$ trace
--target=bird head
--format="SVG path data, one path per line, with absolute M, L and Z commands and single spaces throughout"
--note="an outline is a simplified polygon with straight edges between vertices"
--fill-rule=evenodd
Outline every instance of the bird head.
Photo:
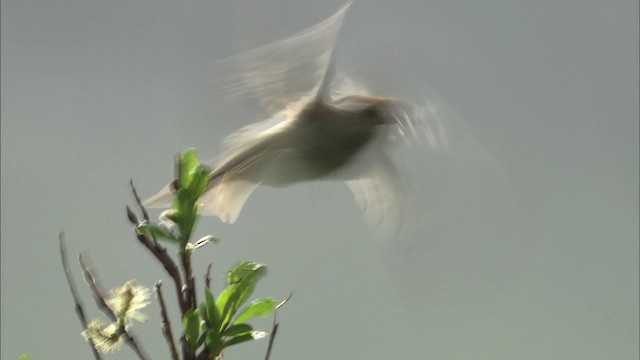
M 404 103 L 396 99 L 385 97 L 354 95 L 344 97 L 333 102 L 332 105 L 339 110 L 350 113 L 357 116 L 362 121 L 369 125 L 389 125 L 398 123 L 399 116 L 402 112 L 402 108 L 405 107 Z

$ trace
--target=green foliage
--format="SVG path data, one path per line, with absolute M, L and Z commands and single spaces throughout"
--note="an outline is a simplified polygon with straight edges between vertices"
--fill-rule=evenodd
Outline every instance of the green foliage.
M 137 231 L 142 234 L 149 236 L 156 239 L 169 240 L 169 241 L 178 242 L 178 239 L 167 227 L 159 225 L 148 223 L 143 223 L 138 226 Z
M 208 181 L 208 176 L 211 170 L 208 166 L 199 163 L 195 149 L 188 149 L 179 156 L 178 163 L 178 179 L 176 179 L 177 189 L 173 195 L 172 208 L 162 213 L 160 223 L 156 224 L 144 223 L 138 226 L 137 230 L 139 233 L 147 235 L 159 240 L 163 240 L 180 244 L 183 251 L 186 247 L 196 223 L 200 206 L 197 200 L 205 191 Z
M 200 320 L 196 309 L 192 309 L 187 312 L 183 318 L 183 326 L 185 337 L 189 345 L 191 352 L 193 353 L 197 347 L 197 341 L 199 336 Z
M 235 264 L 229 271 L 227 278 L 227 286 L 221 293 L 216 302 L 216 307 L 220 310 L 222 320 L 221 327 L 226 327 L 239 308 L 246 302 L 253 292 L 260 278 L 266 275 L 267 269 L 265 265 L 247 261 Z
M 204 342 L 213 356 L 217 356 L 224 348 L 244 342 L 264 337 L 264 332 L 256 331 L 247 321 L 259 316 L 263 317 L 270 316 L 275 311 L 278 301 L 272 298 L 265 298 L 255 300 L 241 310 L 241 308 L 252 294 L 259 279 L 266 275 L 267 269 L 265 265 L 253 262 L 245 261 L 235 264 L 228 272 L 226 286 L 216 300 L 208 288 L 205 288 L 205 301 L 200 304 L 197 311 L 190 311 L 183 319 L 185 334 L 190 345 L 198 347 Z M 198 331 L 193 323 L 197 321 L 200 325 Z
M 275 311 L 278 304 L 277 300 L 273 298 L 264 298 L 255 300 L 248 306 L 237 315 L 233 323 L 234 325 L 251 319 L 259 316 L 264 317 L 270 316 Z
M 204 288 L 204 301 L 195 308 L 196 292 L 191 259 L 193 252 L 207 244 L 220 242 L 213 235 L 207 235 L 192 243 L 190 239 L 195 230 L 201 206 L 198 200 L 206 190 L 211 168 L 199 163 L 195 150 L 189 149 L 177 157 L 177 175 L 171 208 L 161 213 L 158 224 L 147 220 L 141 223 L 128 207 L 130 221 L 136 225 L 136 232 L 140 241 L 151 251 L 173 278 L 179 297 L 184 338 L 182 345 L 186 360 L 199 358 L 218 359 L 224 348 L 266 336 L 265 332 L 255 330 L 248 321 L 256 317 L 264 317 L 274 314 L 278 304 L 274 298 L 257 299 L 246 305 L 258 283 L 268 273 L 265 264 L 249 261 L 238 262 L 229 269 L 225 277 L 225 286 L 216 298 L 208 287 Z M 105 326 L 99 321 L 89 322 L 82 334 L 98 352 L 110 352 L 119 349 L 124 337 L 128 338 L 132 320 L 142 320 L 146 317 L 139 311 L 147 305 L 150 291 L 143 287 L 128 283 L 112 290 L 113 298 L 103 300 L 100 292 L 93 292 L 95 296 L 105 303 L 118 321 Z M 156 239 L 177 245 L 180 258 L 181 271 L 165 249 L 157 244 Z M 142 359 L 146 359 L 135 342 L 127 342 Z M 161 301 L 163 321 L 169 323 L 164 302 Z M 178 357 L 175 346 L 169 346 L 174 359 Z M 93 275 L 82 264 L 85 277 Z M 160 299 L 161 282 L 155 285 Z M 172 335 L 166 333 L 169 342 L 173 344 Z M 67 270 L 66 258 L 63 254 L 63 265 Z M 20 359 L 29 360 L 24 354 Z
M 195 354 L 202 346 L 206 346 L 213 359 L 227 347 L 263 337 L 267 334 L 256 330 L 246 322 L 254 318 L 270 316 L 276 310 L 277 300 L 272 298 L 257 299 L 245 306 L 255 289 L 259 280 L 267 274 L 267 265 L 249 261 L 241 261 L 232 266 L 227 272 L 225 287 L 216 298 L 208 288 L 204 289 L 206 299 L 195 309 L 190 309 L 183 317 L 182 322 L 184 334 L 191 354 Z M 197 222 L 200 206 L 197 201 L 206 189 L 210 168 L 199 163 L 195 150 L 191 149 L 181 154 L 178 160 L 178 170 L 177 189 L 174 195 L 171 209 L 162 212 L 160 224 L 144 223 L 138 226 L 137 231 L 154 238 L 175 243 L 180 246 L 180 250 L 190 252 L 210 242 L 218 242 L 217 238 L 208 235 L 191 245 L 189 240 Z
M 172 204 L 173 214 L 172 220 L 177 224 L 180 230 L 180 239 L 181 243 L 186 245 L 197 220 L 199 207 L 197 201 L 204 191 L 208 182 L 208 176 L 211 170 L 208 166 L 199 163 L 194 149 L 189 149 L 180 156 L 178 167 L 178 172 L 179 176 L 178 180 L 179 188 L 174 195 Z

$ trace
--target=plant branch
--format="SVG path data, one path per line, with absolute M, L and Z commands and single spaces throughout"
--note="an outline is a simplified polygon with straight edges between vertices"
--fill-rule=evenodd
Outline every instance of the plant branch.
M 93 294 L 94 299 L 99 310 L 104 314 L 113 322 L 118 322 L 118 317 L 107 304 L 97 278 L 93 274 L 89 268 L 88 262 L 84 255 L 80 254 L 78 258 L 80 265 L 82 269 L 85 281 L 89 287 Z
M 264 360 L 269 360 L 272 350 L 275 338 L 276 335 L 279 327 L 279 323 L 277 319 L 277 310 L 287 302 L 289 301 L 293 294 L 294 293 L 290 293 L 290 295 L 284 300 L 279 304 L 277 305 L 275 310 L 274 313 L 274 317 L 272 331 L 270 337 L 266 355 Z
M 167 252 L 165 248 L 160 246 L 148 236 L 136 232 L 136 236 L 139 242 L 151 252 L 154 256 L 163 266 L 169 275 L 173 280 L 182 314 L 184 316 L 188 310 L 188 307 L 183 292 L 183 285 L 179 269 L 174 261 Z M 126 207 L 129 220 L 136 228 L 140 223 L 137 217 L 129 207 Z
M 62 264 L 70 291 L 74 300 L 75 306 L 75 311 L 83 327 L 83 331 L 87 329 L 87 322 L 81 302 L 74 282 L 69 267 L 65 244 L 64 243 L 64 234 L 62 231 L 59 235 L 59 247 L 61 258 Z M 88 337 L 88 341 L 95 359 L 97 360 L 101 360 L 100 354 L 98 352 L 92 339 Z
M 189 309 L 193 309 L 197 307 L 195 288 L 195 280 L 193 276 L 191 260 L 191 252 L 184 250 L 180 253 L 184 276 L 184 280 L 186 284 L 185 295 L 185 302 Z
M 169 347 L 171 355 L 173 360 L 180 360 L 175 345 L 171 328 L 171 325 L 168 316 L 165 303 L 161 289 L 162 285 L 162 281 L 158 281 L 155 285 L 156 293 L 160 304 L 162 321 L 162 331 L 166 341 Z
M 143 205 L 141 200 L 134 185 L 133 179 L 130 179 L 130 184 L 135 200 L 143 215 L 143 217 L 147 222 L 151 220 L 146 209 Z

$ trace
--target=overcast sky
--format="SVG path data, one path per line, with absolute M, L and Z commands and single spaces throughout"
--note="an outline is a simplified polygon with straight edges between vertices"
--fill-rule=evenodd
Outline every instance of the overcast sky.
M 392 236 L 368 227 L 346 186 L 336 182 L 315 182 L 279 189 L 260 187 L 249 199 L 236 225 L 221 224 L 216 218 L 202 218 L 197 235 L 212 233 L 224 240 L 195 254 L 199 282 L 208 262 L 214 263 L 214 286 L 220 286 L 222 272 L 234 261 L 248 259 L 268 264 L 270 271 L 255 296 L 293 297 L 280 314 L 281 326 L 272 359 L 638 359 L 638 96 L 638 1 L 355 1 L 345 19 L 338 44 L 338 69 L 380 94 L 435 105 L 447 146 L 435 148 L 423 145 L 397 149 L 396 155 L 412 195 L 414 216 L 405 230 Z M 151 195 L 170 179 L 172 155 L 194 146 L 205 160 L 214 157 L 225 134 L 258 119 L 253 109 L 237 109 L 233 115 L 217 112 L 211 94 L 210 64 L 237 52 L 283 38 L 327 18 L 341 7 L 342 1 L 236 1 L 6 0 L 2 1 L 1 264 L 1 357 L 8 360 L 27 352 L 33 360 L 90 358 L 59 261 L 56 235 L 64 229 L 70 255 L 87 252 L 108 288 L 133 279 L 149 287 L 162 278 L 170 306 L 176 309 L 170 282 L 160 266 L 137 244 L 123 207 L 132 203 L 127 181 L 132 177 L 143 195 Z M 156 300 L 147 309 L 150 321 L 133 329 L 152 358 L 168 357 L 159 326 Z M 258 359 L 264 356 L 266 340 L 228 350 L 224 359 Z M 89 318 L 100 317 L 85 286 L 80 287 Z M 126 348 L 110 359 L 131 359 L 134 355 Z M 271 319 L 256 322 L 268 331 Z M 77 283 L 82 276 L 73 260 Z M 180 319 L 173 318 L 175 333 Z

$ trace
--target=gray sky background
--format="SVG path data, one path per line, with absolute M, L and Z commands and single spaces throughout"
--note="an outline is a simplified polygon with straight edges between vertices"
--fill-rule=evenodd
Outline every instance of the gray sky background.
M 255 296 L 295 297 L 283 310 L 273 359 L 638 359 L 638 1 L 355 1 L 346 17 L 338 45 L 338 68 L 370 86 L 381 95 L 437 99 L 450 148 L 436 151 L 421 146 L 398 151 L 416 206 L 411 228 L 395 236 L 383 236 L 368 228 L 344 184 L 325 182 L 302 184 L 283 189 L 259 188 L 248 201 L 236 225 L 226 225 L 213 218 L 202 218 L 198 234 L 214 233 L 224 240 L 195 254 L 195 267 L 200 273 L 213 261 L 215 282 L 235 260 L 250 259 L 269 264 L 270 272 Z M 162 278 L 168 303 L 175 308 L 172 286 L 159 265 L 136 243 L 123 206 L 132 203 L 127 180 L 134 178 L 141 193 L 151 195 L 170 179 L 172 155 L 190 146 L 196 147 L 204 160 L 214 156 L 224 135 L 258 118 L 241 108 L 234 117 L 216 115 L 207 74 L 212 62 L 249 47 L 282 38 L 321 21 L 339 8 L 342 1 L 146 1 L 2 1 L 2 59 L 1 358 L 14 359 L 26 351 L 35 359 L 90 358 L 59 263 L 57 233 L 65 229 L 69 253 L 88 252 L 108 288 L 132 279 L 148 286 Z M 159 327 L 156 301 L 148 307 L 149 322 L 133 328 L 152 358 L 166 358 L 167 351 Z M 266 340 L 228 350 L 227 359 L 262 359 Z M 100 317 L 86 288 L 80 287 L 89 317 Z M 110 359 L 134 358 L 127 348 Z M 82 277 L 74 260 L 76 283 Z M 257 323 L 268 330 L 270 318 Z

